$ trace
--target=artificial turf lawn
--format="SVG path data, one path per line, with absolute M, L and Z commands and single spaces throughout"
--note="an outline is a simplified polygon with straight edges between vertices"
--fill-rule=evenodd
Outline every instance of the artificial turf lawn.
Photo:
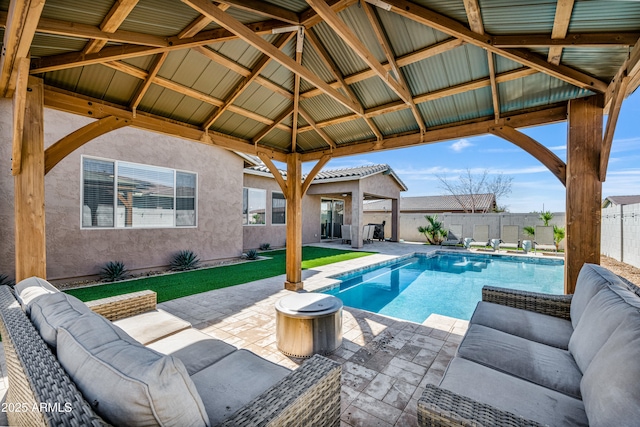
M 133 292 L 149 289 L 156 292 L 158 303 L 186 296 L 280 275 L 285 273 L 285 250 L 281 250 L 265 253 L 271 259 L 248 262 L 212 268 L 208 268 L 185 272 L 147 277 L 130 281 L 110 283 L 102 285 L 73 289 L 64 291 L 84 301 L 88 301 Z M 342 261 L 358 258 L 370 255 L 375 252 L 358 252 L 309 246 L 302 248 L 303 256 L 302 268 L 307 269 Z

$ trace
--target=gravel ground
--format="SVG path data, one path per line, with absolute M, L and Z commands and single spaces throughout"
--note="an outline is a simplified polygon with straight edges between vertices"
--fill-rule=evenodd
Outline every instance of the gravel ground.
M 601 265 L 607 268 L 616 274 L 630 281 L 636 285 L 640 287 L 640 268 L 635 267 L 625 263 L 621 262 L 609 257 L 601 256 Z

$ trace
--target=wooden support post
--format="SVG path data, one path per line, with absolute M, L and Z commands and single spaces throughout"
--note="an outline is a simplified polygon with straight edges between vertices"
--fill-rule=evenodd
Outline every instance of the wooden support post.
M 43 80 L 35 77 L 29 77 L 26 96 L 23 133 L 21 147 L 21 166 L 20 173 L 14 176 L 15 247 L 15 274 L 16 282 L 32 276 L 46 278 L 45 200 L 44 183 L 44 135 L 43 116 L 44 94 Z
M 363 232 L 364 220 L 363 201 L 364 195 L 359 185 L 358 190 L 352 192 L 352 216 L 351 235 L 352 239 L 351 244 L 352 248 L 363 248 Z
M 287 201 L 286 210 L 287 229 L 286 238 L 286 276 L 285 289 L 294 291 L 303 290 L 302 273 L 302 184 L 302 172 L 300 154 L 296 153 L 290 153 L 287 158 L 287 187 L 288 193 L 286 197 Z
M 600 180 L 600 159 L 602 144 L 604 98 L 600 95 L 570 101 L 568 115 L 567 165 L 566 182 L 566 243 L 565 266 L 565 293 L 570 294 L 574 293 L 578 274 L 584 263 L 600 263 L 602 184 Z

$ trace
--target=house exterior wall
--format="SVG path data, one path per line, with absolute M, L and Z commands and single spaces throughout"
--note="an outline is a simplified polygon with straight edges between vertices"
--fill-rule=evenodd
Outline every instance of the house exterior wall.
M 96 275 L 107 261 L 122 260 L 130 270 L 145 269 L 168 265 L 174 252 L 185 249 L 193 250 L 203 261 L 236 257 L 242 253 L 242 227 L 238 220 L 242 207 L 242 181 L 243 160 L 232 152 L 194 142 L 190 144 L 177 138 L 132 128 L 121 128 L 89 142 L 65 158 L 45 176 L 46 237 L 47 251 L 47 275 L 50 280 Z M 170 168 L 197 173 L 197 226 L 174 228 L 81 229 L 81 183 L 82 155 Z M 0 208 L 0 220 L 2 224 L 2 235 L 0 239 L 0 257 L 3 263 L 1 271 L 13 272 L 14 257 L 13 208 L 13 181 L 10 170 L 11 144 L 11 101 L 2 99 L 0 103 L 0 160 L 1 164 L 0 191 L 4 202 Z M 93 120 L 45 108 L 45 148 Z
M 284 247 L 286 242 L 286 225 L 276 224 L 272 224 L 272 192 L 283 193 L 274 178 L 263 176 L 259 176 L 248 173 L 244 173 L 243 183 L 244 187 L 262 189 L 266 190 L 266 224 L 262 225 L 243 225 L 243 246 L 244 250 L 255 249 L 259 248 L 261 244 L 269 243 L 272 248 Z M 306 195 L 302 201 L 303 227 L 303 244 L 318 242 L 320 241 L 320 196 L 313 196 Z M 236 215 L 241 225 L 241 208 Z
M 601 253 L 617 260 L 634 266 L 640 268 L 640 239 L 637 238 L 640 236 L 640 204 L 633 204 L 629 205 L 613 205 L 602 209 L 601 230 Z

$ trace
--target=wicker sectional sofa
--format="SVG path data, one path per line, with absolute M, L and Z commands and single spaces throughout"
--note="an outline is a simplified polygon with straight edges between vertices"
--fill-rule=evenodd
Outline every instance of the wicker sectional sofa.
M 492 287 L 483 288 L 483 300 L 478 305 L 471 319 L 469 328 L 439 385 L 428 385 L 418 403 L 418 418 L 420 426 L 478 425 L 539 426 L 631 426 L 640 423 L 640 289 L 600 266 L 585 263 L 579 275 L 575 295 L 553 296 Z
M 272 363 L 246 350 L 241 350 L 190 327 L 187 322 L 156 309 L 155 292 L 145 291 L 84 304 L 70 295 L 60 292 L 46 281 L 33 277 L 18 283 L 14 289 L 0 285 L 0 326 L 6 359 L 9 385 L 5 406 L 10 425 L 78 426 L 125 425 L 204 426 L 214 425 L 233 426 L 339 426 L 341 365 L 317 354 L 293 371 Z

